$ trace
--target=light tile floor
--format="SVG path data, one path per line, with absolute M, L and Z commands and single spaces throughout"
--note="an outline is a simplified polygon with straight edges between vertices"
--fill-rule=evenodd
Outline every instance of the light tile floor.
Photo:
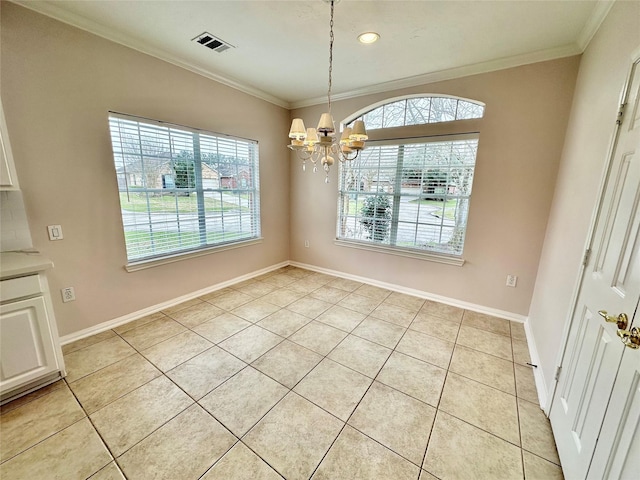
M 513 322 L 294 267 L 286 267 L 65 346 L 67 378 L 2 407 L 0 419 L 0 477 L 4 479 L 232 479 L 473 479 L 562 479 L 562 474 L 549 422 L 539 408 L 522 325 Z

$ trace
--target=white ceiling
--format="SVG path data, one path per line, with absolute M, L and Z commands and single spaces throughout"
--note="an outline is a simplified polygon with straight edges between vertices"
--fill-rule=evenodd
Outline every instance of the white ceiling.
M 613 3 L 601 0 L 515 0 L 511 1 L 419 0 L 342 0 L 335 5 L 333 84 L 333 99 L 342 98 L 477 73 L 581 53 Z M 221 1 L 132 1 L 76 1 L 58 0 L 54 1 L 16 0 L 21 5 L 222 82 L 285 107 L 297 107 L 325 102 L 328 78 L 329 4 L 322 0 L 297 1 L 245 0 Z M 236 47 L 220 54 L 191 40 L 205 30 Z M 355 37 L 365 31 L 377 31 L 382 38 L 374 45 L 361 45 Z

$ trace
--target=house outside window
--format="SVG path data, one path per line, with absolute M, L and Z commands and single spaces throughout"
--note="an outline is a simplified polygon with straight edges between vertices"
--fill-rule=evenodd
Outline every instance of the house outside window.
M 357 159 L 340 165 L 337 240 L 394 253 L 441 258 L 462 259 L 479 137 L 477 130 L 465 131 L 465 125 L 478 126 L 477 120 L 483 116 L 484 106 L 476 102 L 450 97 L 410 97 L 381 105 L 351 120 L 364 119 L 371 138 Z M 430 124 L 438 124 L 438 133 L 434 135 Z M 419 129 L 424 135 L 412 137 Z M 450 132 L 442 127 L 451 124 Z
M 111 112 L 109 121 L 128 261 L 132 264 L 256 240 L 260 237 L 260 218 L 258 152 L 258 144 L 254 141 Z

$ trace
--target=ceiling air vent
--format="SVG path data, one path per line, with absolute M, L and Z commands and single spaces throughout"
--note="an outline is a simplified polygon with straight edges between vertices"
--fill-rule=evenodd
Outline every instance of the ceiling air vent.
M 216 52 L 220 53 L 231 48 L 235 48 L 234 46 L 222 40 L 207 32 L 202 33 L 191 40 L 194 41 Z

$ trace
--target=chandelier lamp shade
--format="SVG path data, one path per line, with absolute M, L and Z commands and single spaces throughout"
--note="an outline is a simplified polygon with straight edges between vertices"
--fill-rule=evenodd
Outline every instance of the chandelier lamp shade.
M 291 142 L 287 147 L 295 152 L 302 161 L 303 170 L 306 170 L 306 160 L 310 160 L 313 164 L 313 172 L 317 172 L 317 164 L 320 163 L 326 174 L 325 183 L 329 183 L 329 174 L 330 168 L 335 162 L 335 157 L 343 162 L 354 160 L 365 146 L 365 142 L 368 138 L 364 122 L 360 120 L 356 120 L 351 127 L 345 127 L 338 139 L 333 118 L 331 114 L 331 99 L 332 77 L 333 49 L 334 37 L 333 28 L 334 6 L 335 0 L 328 2 L 331 6 L 329 54 L 329 76 L 327 97 L 328 101 L 327 112 L 322 114 L 316 128 L 305 128 L 302 118 L 293 118 L 289 134 Z

